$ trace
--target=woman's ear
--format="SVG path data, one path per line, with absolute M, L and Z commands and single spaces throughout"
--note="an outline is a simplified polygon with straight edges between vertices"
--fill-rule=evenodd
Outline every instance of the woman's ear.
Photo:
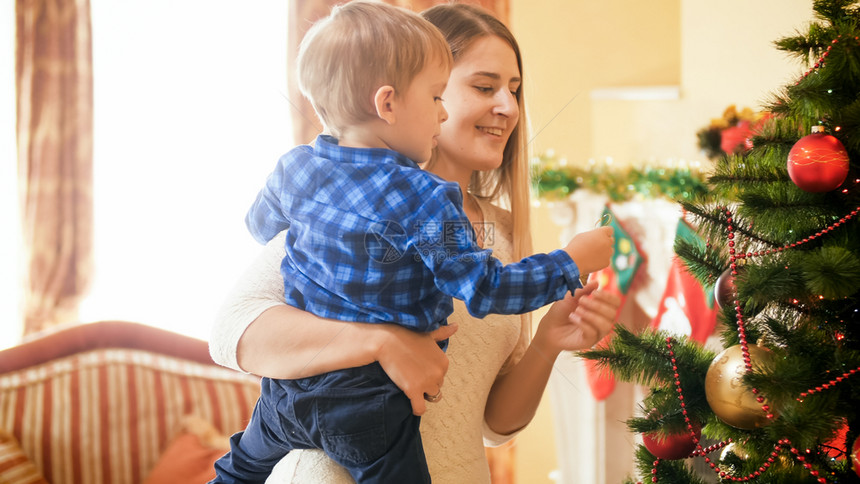
M 375 92 L 374 99 L 374 105 L 378 117 L 389 124 L 394 124 L 396 118 L 394 113 L 395 95 L 395 91 L 393 87 L 389 85 L 383 85 Z

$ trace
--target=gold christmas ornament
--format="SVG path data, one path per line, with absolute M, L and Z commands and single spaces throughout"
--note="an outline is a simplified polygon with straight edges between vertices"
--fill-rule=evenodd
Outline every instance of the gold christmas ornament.
M 766 426 L 771 422 L 766 413 L 761 407 L 769 402 L 759 403 L 751 389 L 742 382 L 747 370 L 744 362 L 741 345 L 736 345 L 726 349 L 714 358 L 706 374 L 705 387 L 706 399 L 713 412 L 725 423 L 737 428 L 749 430 Z M 772 358 L 772 353 L 766 348 L 754 345 L 748 345 L 750 356 L 753 367 L 758 367 Z

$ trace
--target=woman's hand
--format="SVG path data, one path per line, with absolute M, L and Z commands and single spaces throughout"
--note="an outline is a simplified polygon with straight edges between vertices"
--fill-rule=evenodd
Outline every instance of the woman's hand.
M 395 325 L 386 325 L 388 337 L 384 337 L 378 347 L 375 358 L 390 378 L 410 399 L 414 414 L 421 416 L 426 410 L 426 403 L 424 395 L 436 395 L 441 391 L 448 365 L 448 358 L 438 345 L 437 342 L 448 338 L 455 333 L 458 327 L 455 323 L 440 328 L 430 333 L 420 333 Z
M 599 290 L 597 282 L 591 281 L 572 295 L 568 294 L 564 299 L 553 304 L 541 321 L 532 344 L 536 344 L 551 355 L 555 355 L 565 350 L 575 351 L 590 348 L 610 332 L 613 328 L 620 301 L 617 295 Z
M 531 343 L 523 357 L 509 372 L 499 376 L 491 389 L 485 410 L 485 420 L 490 429 L 501 435 L 508 435 L 522 428 L 530 422 L 536 411 L 557 357 L 561 351 L 586 349 L 594 345 L 612 330 L 616 314 L 620 305 L 620 299 L 615 295 L 597 290 L 598 284 L 591 281 L 583 288 L 553 304 L 542 319 Z

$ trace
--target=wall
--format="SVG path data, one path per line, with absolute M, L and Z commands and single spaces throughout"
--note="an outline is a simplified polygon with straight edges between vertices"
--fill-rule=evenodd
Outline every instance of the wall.
M 772 42 L 801 28 L 813 18 L 810 0 L 775 0 L 704 2 L 700 0 L 656 0 L 645 2 L 610 0 L 599 2 L 577 0 L 511 1 L 511 27 L 519 40 L 524 58 L 524 79 L 535 154 L 551 149 L 571 163 L 585 163 L 589 158 L 602 159 L 610 156 L 619 163 L 663 163 L 669 160 L 702 160 L 694 133 L 731 104 L 756 108 L 775 90 L 806 69 L 773 47 Z M 577 461 L 574 467 L 591 468 L 592 481 L 618 482 L 610 476 L 633 465 L 613 448 L 591 450 L 599 438 L 606 442 L 632 441 L 631 436 L 608 438 L 595 428 L 617 426 L 618 410 L 594 403 L 585 386 L 581 386 L 581 400 L 575 405 L 589 410 L 582 419 L 605 418 L 606 423 L 583 421 L 578 434 L 564 440 L 581 442 L 581 450 L 564 453 L 564 459 Z M 550 483 L 549 474 L 559 467 L 551 398 L 545 397 L 533 423 L 519 436 L 517 446 L 517 483 Z M 561 228 L 554 225 L 547 202 L 533 209 L 533 231 L 537 250 L 544 251 L 558 247 Z M 570 481 L 588 484 L 588 480 Z
M 650 159 L 701 158 L 695 144 L 695 132 L 731 104 L 758 108 L 771 92 L 802 71 L 798 63 L 773 47 L 771 42 L 792 32 L 812 18 L 810 0 L 780 0 L 704 2 L 691 0 L 655 0 L 650 2 L 562 0 L 538 2 L 511 0 L 511 24 L 523 50 L 527 99 L 533 139 L 531 145 L 536 153 L 551 149 L 573 162 L 610 156 L 619 161 L 633 163 Z M 676 98 L 649 101 L 646 97 L 666 93 L 633 88 L 670 86 L 676 90 Z
M 538 152 L 551 148 L 571 159 L 582 160 L 592 156 L 589 140 L 593 129 L 590 120 L 590 91 L 597 87 L 603 87 L 677 84 L 680 79 L 680 17 L 679 0 L 657 0 L 642 2 L 616 0 L 597 2 L 583 0 L 530 2 L 523 0 L 512 0 L 512 28 L 517 35 L 523 52 L 527 100 L 534 138 L 532 146 Z

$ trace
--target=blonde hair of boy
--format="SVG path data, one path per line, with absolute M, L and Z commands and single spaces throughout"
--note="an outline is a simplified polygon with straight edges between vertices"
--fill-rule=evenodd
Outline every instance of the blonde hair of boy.
M 299 89 L 308 99 L 329 134 L 339 137 L 345 127 L 365 122 L 375 116 L 373 97 L 377 89 L 385 85 L 393 86 L 396 96 L 404 94 L 413 80 L 425 67 L 436 61 L 440 68 L 450 69 L 453 62 L 448 44 L 438 29 L 419 15 L 404 8 L 371 1 L 355 1 L 333 7 L 329 16 L 315 23 L 303 38 L 297 59 Z

